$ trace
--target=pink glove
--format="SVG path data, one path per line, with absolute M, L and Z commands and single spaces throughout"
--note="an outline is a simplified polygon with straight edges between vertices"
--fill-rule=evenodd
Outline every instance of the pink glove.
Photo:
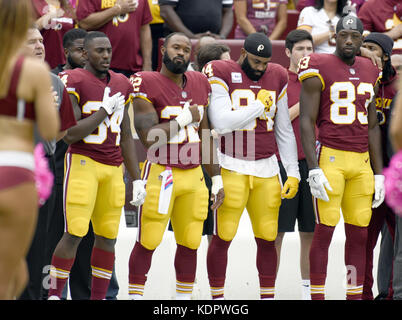
M 402 216 L 402 149 L 392 157 L 388 168 L 384 168 L 383 173 L 385 177 L 385 200 L 388 205 L 393 209 L 396 214 Z
M 43 205 L 49 197 L 52 191 L 54 177 L 48 166 L 48 162 L 45 156 L 43 145 L 40 143 L 36 145 L 34 150 L 35 168 L 35 178 L 36 186 L 38 194 L 39 202 L 39 206 Z

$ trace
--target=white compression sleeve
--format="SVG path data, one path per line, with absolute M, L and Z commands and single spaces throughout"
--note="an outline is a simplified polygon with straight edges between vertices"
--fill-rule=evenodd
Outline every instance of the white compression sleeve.
M 228 91 L 222 85 L 214 83 L 216 84 L 211 84 L 212 91 L 210 104 L 208 110 L 208 117 L 215 131 L 221 134 L 227 133 L 235 130 L 240 129 L 259 116 L 260 116 L 263 110 L 263 106 L 249 106 L 236 110 L 232 110 L 232 103 Z
M 281 160 L 284 167 L 288 176 L 297 177 L 300 181 L 300 175 L 298 165 L 298 159 L 296 139 L 295 138 L 292 125 L 289 116 L 288 107 L 287 94 L 284 94 L 282 98 L 277 102 L 277 113 L 275 117 L 275 123 L 274 130 L 277 144 Z

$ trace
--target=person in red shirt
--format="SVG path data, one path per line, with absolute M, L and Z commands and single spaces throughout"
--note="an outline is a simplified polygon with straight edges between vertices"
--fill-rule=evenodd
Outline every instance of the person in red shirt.
M 381 58 L 383 66 L 382 75 L 379 85 L 379 91 L 376 98 L 376 107 L 378 120 L 380 125 L 383 150 L 383 163 L 385 168 L 389 165 L 390 158 L 385 147 L 388 145 L 388 127 L 391 116 L 390 106 L 397 92 L 397 88 L 396 84 L 398 80 L 397 74 L 391 63 L 391 55 L 394 42 L 390 37 L 385 34 L 376 32 L 372 32 L 364 39 L 363 46 L 374 53 Z M 373 282 L 372 270 L 373 266 L 373 252 L 376 245 L 379 234 L 385 222 L 386 222 L 392 240 L 394 240 L 395 232 L 395 214 L 391 208 L 384 202 L 378 208 L 374 208 L 372 217 L 368 229 L 368 233 L 366 259 L 366 272 L 363 290 L 363 299 L 372 300 L 373 298 L 372 288 Z M 382 287 L 389 287 L 389 294 L 392 298 L 392 286 L 387 283 Z M 387 296 L 388 292 L 380 292 L 380 295 Z
M 154 252 L 161 242 L 167 225 L 170 219 L 177 245 L 174 264 L 176 272 L 176 299 L 190 299 L 196 275 L 197 259 L 197 250 L 201 241 L 204 221 L 208 212 L 208 193 L 201 166 L 205 156 L 203 156 L 204 135 L 199 133 L 204 130 L 209 135 L 207 111 L 211 89 L 207 79 L 202 73 L 187 70 L 191 52 L 191 41 L 184 33 L 171 33 L 166 39 L 162 48 L 163 62 L 160 72 L 140 72 L 131 77 L 135 95 L 133 103 L 135 116 L 135 127 L 140 139 L 147 151 L 147 159 L 143 166 L 142 178 L 146 183 L 147 196 L 144 203 L 139 209 L 139 225 L 136 242 L 129 258 L 129 299 L 142 299 Z M 222 205 L 224 196 L 220 167 L 209 160 L 207 169 L 212 181 L 212 210 Z
M 377 207 L 384 201 L 384 178 L 382 170 L 381 135 L 377 120 L 374 97 L 381 74 L 380 70 L 368 59 L 356 56 L 362 44 L 363 25 L 359 19 L 349 14 L 340 19 L 336 27 L 336 51 L 332 54 L 320 54 L 314 53 L 301 60 L 298 73 L 302 86 L 300 97 L 300 125 L 303 150 L 306 156 L 309 170 L 309 183 L 311 192 L 314 197 L 314 206 L 317 220 L 310 252 L 310 268 L 311 296 L 313 300 L 325 299 L 325 284 L 327 275 L 328 251 L 336 225 L 339 221 L 341 208 L 345 224 L 345 263 L 348 272 L 347 281 L 346 298 L 350 300 L 361 299 L 363 288 L 367 234 L 367 227 L 370 221 L 373 207 Z M 315 125 L 319 128 L 318 143 L 316 142 Z
M 52 69 L 61 64 L 66 64 L 62 40 L 65 33 L 73 28 L 76 22 L 75 12 L 68 0 L 32 0 L 32 2 L 36 19 L 36 24 L 42 35 L 45 48 L 45 59 L 49 64 Z
M 152 71 L 152 43 L 151 32 L 149 24 L 152 20 L 152 16 L 150 10 L 149 5 L 147 0 L 122 0 L 112 1 L 88 0 L 78 2 L 77 11 L 77 17 L 80 27 L 89 31 L 95 30 L 103 32 L 109 37 L 113 48 L 113 55 L 110 69 L 116 72 L 120 72 L 128 77 L 138 71 L 145 70 Z
M 222 172 L 222 178 L 226 196 L 222 205 L 214 214 L 214 232 L 207 254 L 207 269 L 212 299 L 225 299 L 225 286 L 229 249 L 236 234 L 242 214 L 246 208 L 250 219 L 257 248 L 256 253 L 256 266 L 258 273 L 260 299 L 274 299 L 277 263 L 277 255 L 275 241 L 277 235 L 279 210 L 282 198 L 292 199 L 297 194 L 300 177 L 297 156 L 297 146 L 289 116 L 287 94 L 288 74 L 285 68 L 278 64 L 270 62 L 272 54 L 272 45 L 268 37 L 261 33 L 251 33 L 245 40 L 238 60 L 216 60 L 209 62 L 202 71 L 208 77 L 212 89 L 211 102 L 208 115 L 211 124 L 218 135 L 219 147 L 217 153 Z M 279 168 L 275 154 L 278 149 L 288 177 L 282 185 L 279 174 Z
M 384 33 L 394 40 L 393 53 L 402 53 L 402 4 L 400 0 L 368 0 L 361 8 L 358 15 L 364 26 L 365 36 L 370 32 L 377 32 Z
M 286 29 L 287 21 L 287 8 L 288 0 L 277 0 L 273 1 L 257 0 L 259 1 L 251 0 L 234 0 L 234 10 L 236 17 L 237 24 L 234 36 L 235 39 L 245 39 L 249 33 L 261 32 L 266 34 L 270 40 L 278 40 Z
M 49 289 L 49 299 L 59 299 L 74 262 L 77 249 L 82 237 L 86 235 L 91 220 L 95 237 L 91 258 L 92 274 L 91 299 L 104 299 L 112 274 L 114 262 L 114 248 L 119 227 L 120 218 L 125 199 L 125 187 L 122 166 L 123 162 L 133 179 L 133 201 L 135 206 L 141 204 L 145 195 L 143 184 L 139 179 L 140 175 L 134 144 L 132 143 L 128 109 L 133 89 L 127 78 L 123 75 L 109 70 L 112 53 L 112 47 L 108 38 L 104 33 L 95 31 L 88 34 L 84 41 L 84 54 L 87 61 L 84 68 L 63 71 L 59 76 L 65 83 L 71 99 L 77 119 L 77 125 L 69 129 L 63 140 L 70 145 L 65 158 L 64 195 L 65 231 L 53 254 L 50 275 L 56 286 Z

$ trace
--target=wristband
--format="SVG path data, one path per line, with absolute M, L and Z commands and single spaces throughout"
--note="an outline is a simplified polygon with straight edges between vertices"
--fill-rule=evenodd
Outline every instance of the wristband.
M 211 193 L 215 195 L 219 192 L 219 190 L 223 188 L 223 183 L 222 176 L 220 175 L 216 175 L 211 178 L 212 182 L 212 184 Z

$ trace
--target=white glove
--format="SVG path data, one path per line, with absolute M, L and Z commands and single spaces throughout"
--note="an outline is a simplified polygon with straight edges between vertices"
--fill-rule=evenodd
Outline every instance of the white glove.
M 117 99 L 115 104 L 115 108 L 114 112 L 119 111 L 124 109 L 125 105 L 125 96 L 121 94 Z
M 114 114 L 123 111 L 124 113 L 125 101 L 124 95 L 121 95 L 117 97 L 117 99 L 115 103 L 115 107 L 113 113 Z M 105 121 L 106 126 L 109 127 L 111 126 L 110 118 L 108 117 L 106 117 L 104 121 Z
M 143 180 L 137 180 L 133 181 L 133 198 L 130 202 L 131 205 L 135 206 L 139 206 L 143 204 L 145 199 L 146 193 L 144 182 Z
M 384 200 L 385 194 L 385 189 L 384 182 L 385 178 L 384 175 L 374 175 L 374 190 L 375 188 L 374 198 L 372 202 L 372 208 L 376 208 L 380 206 Z
M 223 183 L 222 176 L 220 175 L 216 175 L 211 178 L 212 182 L 211 192 L 215 197 L 218 194 L 219 190 L 223 188 Z
M 183 109 L 182 111 L 175 119 L 178 123 L 181 129 L 182 128 L 193 122 L 193 118 L 190 110 L 189 109 L 190 104 L 187 102 L 186 102 L 183 107 Z
M 122 96 L 120 92 L 117 93 L 110 97 L 109 95 L 111 91 L 109 87 L 106 87 L 104 91 L 103 101 L 102 102 L 102 106 L 108 114 L 109 115 L 113 114 L 115 110 L 120 107 L 123 100 L 123 106 L 124 104 L 124 96 Z
M 313 196 L 324 201 L 329 201 L 329 198 L 325 189 L 332 191 L 332 189 L 328 181 L 323 172 L 321 168 L 315 168 L 317 169 L 312 169 L 309 171 L 309 175 L 307 180 L 310 186 L 310 189 Z

